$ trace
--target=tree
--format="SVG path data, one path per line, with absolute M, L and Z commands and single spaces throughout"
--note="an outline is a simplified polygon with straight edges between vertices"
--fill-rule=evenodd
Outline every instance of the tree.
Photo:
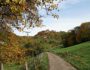
M 2 67 L 4 65 L 2 64 L 9 63 L 11 64 L 12 63 L 20 63 L 24 62 L 25 58 L 24 51 L 23 49 L 17 46 L 18 47 L 7 46 L 3 46 L 1 47 L 0 45 L 0 63 L 1 67 L 0 65 L 1 69 L 1 70 L 5 68 Z
M 36 56 L 43 52 L 43 47 L 40 45 L 41 44 L 35 41 L 32 42 L 30 44 L 30 42 L 24 45 L 24 48 L 27 50 L 25 52 L 26 56 Z
M 81 38 L 82 42 L 89 41 L 90 41 L 90 22 L 86 22 L 84 23 L 80 26 Z
M 68 46 L 71 46 L 76 44 L 76 37 L 75 30 L 71 30 L 69 34 L 69 35 L 68 39 L 69 37 L 68 42 Z
M 90 22 L 84 22 L 86 23 L 82 23 L 81 26 L 75 27 L 74 29 L 67 32 L 65 33 L 67 34 L 62 35 L 62 37 L 63 43 L 65 47 L 71 46 L 82 42 L 90 41 Z
M 40 26 L 42 21 L 41 20 L 41 15 L 39 13 L 40 8 L 44 9 L 48 15 L 52 15 L 54 17 L 58 18 L 58 16 L 52 12 L 50 11 L 57 9 L 58 5 L 58 4 L 53 3 L 56 1 L 52 0 L 0 0 L 0 31 L 2 28 L 2 30 L 4 29 L 8 31 L 11 31 L 10 27 L 11 29 L 12 27 L 17 29 L 21 31 L 26 27 L 29 27 Z M 2 47 L 2 49 L 0 45 L 0 51 L 1 49 L 0 54 L 1 54 L 0 58 L 2 59 L 0 60 L 4 59 L 2 58 L 1 57 L 6 57 L 4 56 L 7 55 L 9 57 L 9 54 L 10 54 L 10 61 L 12 57 L 13 59 L 14 55 L 12 55 L 16 52 L 14 52 L 15 51 L 17 51 L 17 49 L 13 49 L 10 47 L 11 46 L 13 45 L 11 45 L 9 46 L 7 47 Z M 10 53 L 3 53 L 5 52 L 1 51 L 4 50 L 6 51 L 10 50 Z M 18 53 L 16 53 L 16 54 L 18 55 Z M 15 48 L 17 47 L 12 47 Z M 12 53 L 12 49 L 13 50 L 13 51 Z M 59 0 L 55 0 L 57 1 Z M 10 41 L 12 41 L 11 39 Z M 16 55 L 15 57 L 17 57 Z M 4 61 L 6 62 L 8 61 Z M 22 26 L 24 27 L 21 27 Z M 6 59 L 7 60 L 8 58 Z
M 80 26 L 78 26 L 74 28 L 76 36 L 76 42 L 77 44 L 81 42 L 81 35 Z
M 30 28 L 32 26 L 37 26 L 42 23 L 41 22 L 40 20 L 42 19 L 40 19 L 41 15 L 39 13 L 40 8 L 44 9 L 47 13 L 48 15 L 52 15 L 54 17 L 58 18 L 58 16 L 56 14 L 52 13 L 52 10 L 58 9 L 57 6 L 58 8 L 58 4 L 53 3 L 56 1 L 52 0 L 0 0 L 0 25 L 5 26 L 6 25 L 10 26 L 14 26 L 15 28 L 20 29 L 21 27 L 20 26 L 20 22 L 22 26 L 23 24 L 25 28 L 25 25 L 26 27 L 28 22 Z M 59 1 L 57 0 L 56 0 L 57 2 Z

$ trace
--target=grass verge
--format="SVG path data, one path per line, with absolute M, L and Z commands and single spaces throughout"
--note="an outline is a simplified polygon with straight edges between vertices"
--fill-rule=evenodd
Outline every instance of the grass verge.
M 29 70 L 48 70 L 48 55 L 45 53 L 40 54 L 39 56 L 30 58 L 28 61 L 28 66 Z M 5 64 L 4 65 L 4 70 L 25 70 L 25 67 L 23 63 L 23 65 L 17 64 L 11 64 L 13 65 L 9 64 L 11 65 L 7 64 L 9 65 Z
M 62 48 L 58 48 L 52 49 L 51 53 L 52 52 L 60 56 L 70 63 L 74 66 L 79 70 L 90 70 L 90 42 L 84 42 L 86 43 L 82 43 L 78 45 L 73 46 L 66 48 L 64 48 L 60 49 Z

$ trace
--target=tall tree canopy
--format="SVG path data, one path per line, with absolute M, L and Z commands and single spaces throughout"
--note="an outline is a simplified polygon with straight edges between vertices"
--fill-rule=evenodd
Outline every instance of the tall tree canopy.
M 22 25 L 25 27 L 27 24 L 25 23 L 28 23 L 30 28 L 32 26 L 37 26 L 41 24 L 41 18 L 40 20 L 41 15 L 39 13 L 40 8 L 45 10 L 47 14 L 52 15 L 54 17 L 58 17 L 58 16 L 50 12 L 53 10 L 58 9 L 57 6 L 58 8 L 58 3 L 55 2 L 62 2 L 58 0 L 0 0 L 0 26 L 3 26 L 3 24 L 5 28 L 5 25 L 12 26 L 13 26 L 18 29 L 19 29 L 21 24 Z

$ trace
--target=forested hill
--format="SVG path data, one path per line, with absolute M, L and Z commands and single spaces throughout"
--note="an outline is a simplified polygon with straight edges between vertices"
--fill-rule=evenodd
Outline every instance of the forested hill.
M 86 22 L 84 23 L 83 23 L 79 26 L 76 27 L 71 30 L 70 30 L 67 32 L 63 31 L 59 32 L 51 31 L 48 30 L 40 32 L 34 37 L 37 38 L 42 39 L 40 38 L 44 39 L 41 41 L 45 41 L 42 43 L 47 42 L 49 45 L 50 43 L 54 45 L 55 48 L 55 45 L 58 46 L 64 45 L 62 46 L 66 47 L 78 44 L 83 42 L 90 41 L 90 22 Z
M 74 29 L 70 30 L 67 32 L 62 31 L 60 32 L 50 31 L 48 30 L 40 32 L 36 35 L 33 37 L 27 36 L 29 37 L 25 36 L 17 36 L 13 33 L 9 31 L 5 30 L 0 30 L 0 44 L 5 43 L 5 44 L 14 45 L 24 45 L 28 43 L 37 43 L 42 46 L 44 47 L 48 47 L 46 48 L 51 47 L 61 47 L 59 46 L 64 45 L 66 47 L 74 45 L 82 42 L 89 41 L 90 41 L 90 30 L 89 32 L 90 28 L 90 22 L 85 22 L 87 23 L 84 23 L 80 26 L 75 27 Z

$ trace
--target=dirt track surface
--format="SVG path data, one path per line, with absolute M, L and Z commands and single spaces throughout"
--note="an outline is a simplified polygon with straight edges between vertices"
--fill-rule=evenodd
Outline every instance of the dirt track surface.
M 56 55 L 51 53 L 47 52 L 49 61 L 49 70 L 76 70 L 72 65 L 65 61 L 63 59 Z

